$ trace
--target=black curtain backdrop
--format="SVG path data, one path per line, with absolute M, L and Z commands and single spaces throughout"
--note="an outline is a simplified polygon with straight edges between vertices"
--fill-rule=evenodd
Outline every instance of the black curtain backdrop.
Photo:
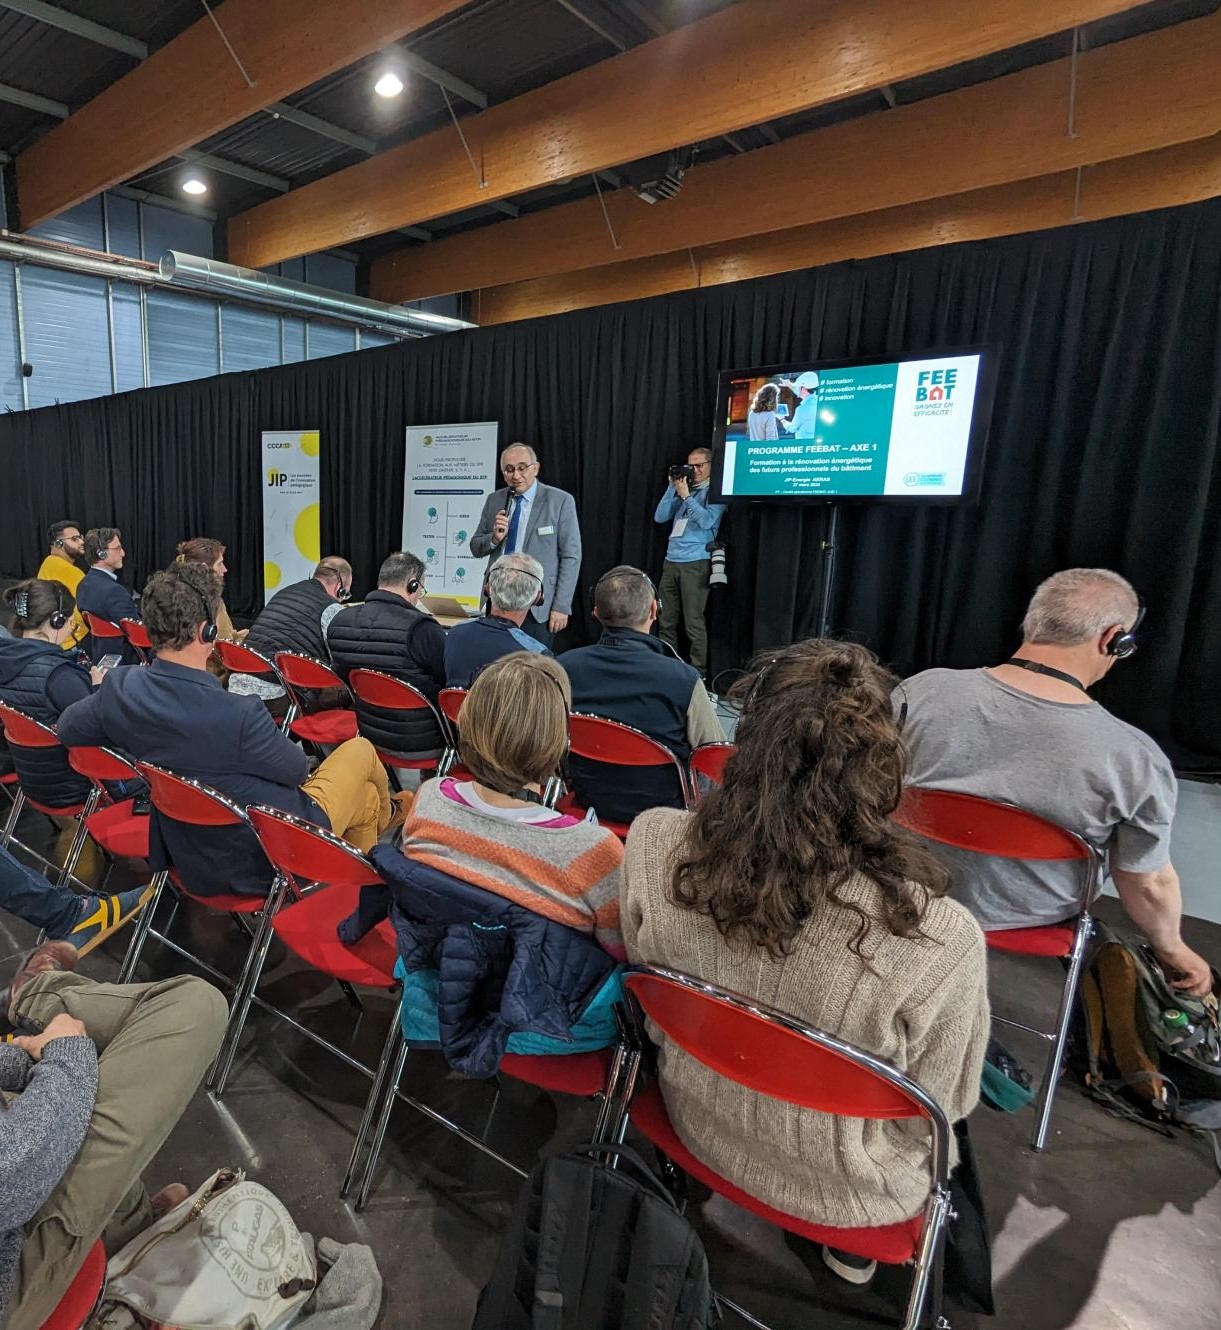
M 237 614 L 254 613 L 261 594 L 260 430 L 316 427 L 322 434 L 323 549 L 352 559 L 358 592 L 369 588 L 384 554 L 400 545 L 404 425 L 499 419 L 502 442 L 525 439 L 539 448 L 545 480 L 575 492 L 586 546 L 580 599 L 569 642 L 589 635 L 588 588 L 609 565 L 630 561 L 658 574 L 666 532 L 651 522 L 668 464 L 709 439 L 718 369 L 986 343 L 1001 347 L 999 382 L 980 505 L 965 509 L 844 507 L 832 621 L 837 632 L 866 642 L 903 674 L 935 663 L 958 667 L 994 661 L 1011 651 L 1025 601 L 1040 578 L 1065 565 L 1109 565 L 1131 578 L 1150 606 L 1140 653 L 1106 684 L 1107 705 L 1157 736 L 1184 765 L 1221 766 L 1221 570 L 1218 566 L 1218 440 L 1221 411 L 1221 199 L 1187 207 L 989 242 L 955 245 L 443 337 L 341 357 L 51 408 L 0 418 L 6 492 L 0 535 L 0 570 L 29 573 L 39 563 L 47 521 L 66 516 L 122 528 L 135 587 L 188 535 L 215 535 L 229 544 L 228 602 Z M 737 666 L 749 653 L 812 633 L 827 508 L 735 507 L 728 522 L 730 589 L 714 595 L 714 668 Z

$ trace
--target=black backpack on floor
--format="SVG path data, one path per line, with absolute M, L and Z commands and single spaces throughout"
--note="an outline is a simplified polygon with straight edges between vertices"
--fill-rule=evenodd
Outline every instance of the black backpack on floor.
M 518 1198 L 491 1278 L 481 1295 L 472 1330 L 704 1330 L 712 1323 L 714 1306 L 703 1244 L 668 1192 L 634 1151 L 622 1146 L 588 1144 L 548 1158 L 533 1170 Z M 612 1170 L 601 1157 L 615 1155 L 620 1166 Z

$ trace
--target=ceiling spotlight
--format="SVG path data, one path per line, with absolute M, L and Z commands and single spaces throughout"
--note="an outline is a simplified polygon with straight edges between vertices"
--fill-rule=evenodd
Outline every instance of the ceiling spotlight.
M 379 95 L 385 98 L 391 98 L 399 96 L 404 91 L 404 84 L 402 79 L 394 70 L 385 70 L 374 84 L 374 91 Z
M 208 191 L 208 186 L 205 181 L 197 176 L 192 175 L 183 180 L 181 187 L 184 193 L 194 196 L 205 195 Z

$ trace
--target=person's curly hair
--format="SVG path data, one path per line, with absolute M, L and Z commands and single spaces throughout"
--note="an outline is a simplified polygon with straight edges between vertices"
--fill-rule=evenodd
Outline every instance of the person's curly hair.
M 736 737 L 737 750 L 726 766 L 723 785 L 709 793 L 693 816 L 672 878 L 672 897 L 681 906 L 709 915 L 725 939 L 743 938 L 777 956 L 785 954 L 805 921 L 829 902 L 859 914 L 861 923 L 849 946 L 858 954 L 872 922 L 863 910 L 837 893 L 855 872 L 871 878 L 881 890 L 886 928 L 897 936 L 917 937 L 929 898 L 945 893 L 949 875 L 925 847 L 889 819 L 902 794 L 906 755 L 890 697 L 896 681 L 862 645 L 812 639 L 759 657 L 732 692 L 745 702 Z

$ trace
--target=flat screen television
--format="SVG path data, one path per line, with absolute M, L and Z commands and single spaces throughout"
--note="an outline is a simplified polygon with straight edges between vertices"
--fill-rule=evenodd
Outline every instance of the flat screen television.
M 870 501 L 953 504 L 973 501 L 978 495 L 995 385 L 997 353 L 995 348 L 971 347 L 893 358 L 876 357 L 835 362 L 811 362 L 722 371 L 718 379 L 716 424 L 713 441 L 712 498 L 717 501 L 791 502 Z

